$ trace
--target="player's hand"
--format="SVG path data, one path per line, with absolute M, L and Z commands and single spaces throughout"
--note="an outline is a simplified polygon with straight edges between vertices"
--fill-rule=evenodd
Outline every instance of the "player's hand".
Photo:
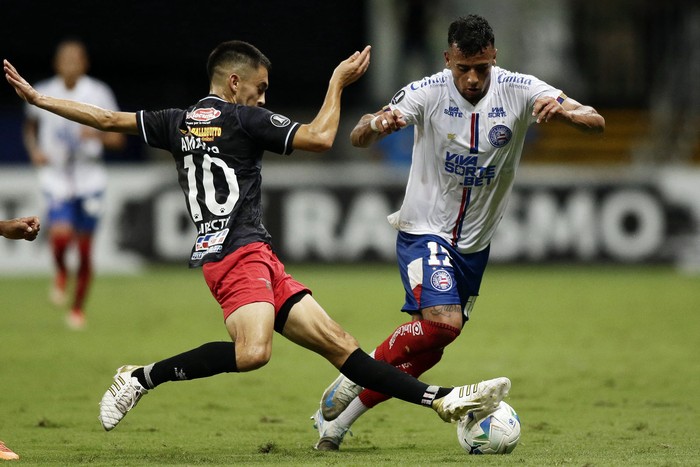
M 554 119 L 561 119 L 566 117 L 567 112 L 557 100 L 551 97 L 541 97 L 536 100 L 534 105 L 532 114 L 536 119 L 536 123 L 548 122 Z
M 24 239 L 30 241 L 36 239 L 40 229 L 40 222 L 38 217 L 32 216 L 33 217 L 28 217 L 13 219 L 5 221 L 0 221 L 0 233 L 5 237 L 9 239 Z
M 369 123 L 371 129 L 376 132 L 382 134 L 389 134 L 399 130 L 408 125 L 399 109 L 390 110 L 386 109 L 379 113 L 375 114 Z
M 12 85 L 19 97 L 31 104 L 35 104 L 40 95 L 17 71 L 14 67 L 8 60 L 4 59 L 3 64 L 6 79 L 10 85 Z
M 370 56 L 371 46 L 367 45 L 362 52 L 356 52 L 347 59 L 341 62 L 334 71 L 332 76 L 331 81 L 335 81 L 343 88 L 356 81 L 367 71 L 370 61 Z

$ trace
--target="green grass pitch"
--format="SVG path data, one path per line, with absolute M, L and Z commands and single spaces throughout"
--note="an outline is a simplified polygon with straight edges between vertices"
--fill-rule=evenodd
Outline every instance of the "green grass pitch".
M 272 362 L 258 371 L 162 385 L 146 397 L 113 432 L 105 433 L 97 421 L 98 402 L 117 367 L 127 363 L 145 364 L 214 340 L 228 339 L 218 309 L 199 272 L 181 267 L 152 269 L 137 277 L 97 276 L 88 304 L 88 329 L 78 333 L 64 327 L 63 312 L 47 304 L 48 278 L 0 278 L 0 438 L 22 457 L 16 465 L 344 465 L 568 465 L 591 466 L 626 465 L 700 465 L 700 277 L 683 276 L 666 267 L 575 266 L 533 267 L 490 266 L 470 322 L 436 367 L 423 376 L 423 381 L 445 385 L 461 385 L 504 374 L 514 383 L 508 401 L 519 412 L 523 428 L 519 447 L 509 456 L 469 456 L 460 449 L 453 425 L 444 423 L 430 410 L 391 399 L 359 419 L 339 453 L 320 453 L 311 449 L 317 437 L 309 419 L 324 388 L 338 373 L 325 360 L 275 335 Z M 290 265 L 287 270 L 311 287 L 320 304 L 369 350 L 406 318 L 398 311 L 403 299 L 397 271 L 391 265 L 324 266 Z

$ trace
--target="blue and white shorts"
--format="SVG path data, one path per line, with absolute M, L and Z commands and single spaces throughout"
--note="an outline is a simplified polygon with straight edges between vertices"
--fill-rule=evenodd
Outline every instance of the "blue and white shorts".
M 49 225 L 56 223 L 66 223 L 71 225 L 76 231 L 80 232 L 91 233 L 95 231 L 98 221 L 103 209 L 103 191 L 86 197 L 78 197 L 65 200 L 61 200 L 53 199 L 47 195 L 48 206 L 47 223 Z
M 444 239 L 435 235 L 414 235 L 399 231 L 396 245 L 399 268 L 406 295 L 402 311 L 413 314 L 425 308 L 442 305 L 460 305 L 463 310 L 463 320 L 467 321 L 477 296 L 488 259 L 490 247 L 475 253 L 461 254 Z

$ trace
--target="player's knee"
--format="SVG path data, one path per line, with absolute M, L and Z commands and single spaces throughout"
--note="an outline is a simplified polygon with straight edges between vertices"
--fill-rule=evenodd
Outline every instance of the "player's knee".
M 240 349 L 236 348 L 236 364 L 239 371 L 251 371 L 265 366 L 271 360 L 271 346 L 267 345 L 247 345 Z
M 447 324 L 428 320 L 422 320 L 421 322 L 423 330 L 427 337 L 428 335 L 430 344 L 428 348 L 435 349 L 441 349 L 453 342 L 458 337 L 461 332 L 461 329 Z
M 351 353 L 359 348 L 359 343 L 353 336 L 343 330 L 341 333 L 335 334 L 332 339 L 328 339 L 322 350 L 322 355 L 335 366 L 339 368 Z

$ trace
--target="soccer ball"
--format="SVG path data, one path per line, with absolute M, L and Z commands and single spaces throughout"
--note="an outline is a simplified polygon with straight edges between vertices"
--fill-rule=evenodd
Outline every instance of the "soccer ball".
M 457 435 L 460 444 L 468 454 L 506 454 L 512 452 L 516 447 L 520 437 L 520 421 L 518 415 L 511 406 L 502 401 L 496 410 L 482 418 L 478 419 L 471 413 L 459 420 L 457 427 Z

